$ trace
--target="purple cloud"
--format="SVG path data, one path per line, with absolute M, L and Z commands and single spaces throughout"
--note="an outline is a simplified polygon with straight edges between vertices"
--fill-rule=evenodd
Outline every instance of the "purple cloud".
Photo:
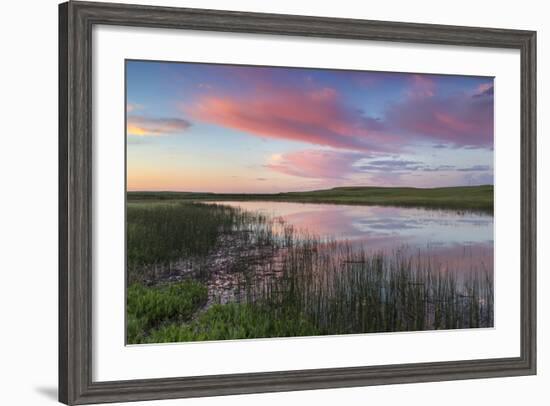
M 427 139 L 436 141 L 438 146 L 449 144 L 456 147 L 493 147 L 493 100 L 490 89 L 485 89 L 483 95 L 473 96 L 461 93 L 442 97 L 432 90 L 427 90 L 423 93 L 415 93 L 404 100 L 391 105 L 386 111 L 385 120 L 389 128 L 410 139 Z

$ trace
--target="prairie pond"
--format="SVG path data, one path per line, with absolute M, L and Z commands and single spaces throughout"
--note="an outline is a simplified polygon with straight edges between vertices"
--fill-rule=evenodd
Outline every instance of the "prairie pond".
M 379 253 L 391 254 L 396 249 L 404 250 L 424 256 L 429 255 L 437 259 L 442 268 L 448 268 L 463 272 L 477 270 L 484 267 L 489 270 L 493 268 L 493 215 L 481 212 L 430 209 L 406 207 L 353 205 L 257 201 L 221 201 L 213 203 L 232 207 L 251 212 L 257 212 L 270 218 L 281 219 L 284 223 L 292 226 L 298 235 L 315 235 L 325 240 L 346 241 L 353 246 L 374 254 Z
M 483 212 L 378 206 L 256 201 L 213 201 L 170 200 L 166 201 L 129 201 L 127 208 L 128 284 L 128 343 L 145 343 L 380 332 L 489 327 L 493 326 L 493 216 Z

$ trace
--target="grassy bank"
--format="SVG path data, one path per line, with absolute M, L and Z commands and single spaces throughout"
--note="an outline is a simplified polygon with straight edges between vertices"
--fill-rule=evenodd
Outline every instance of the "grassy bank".
M 418 257 L 402 252 L 372 254 L 364 247 L 356 247 L 345 241 L 334 241 L 297 231 L 280 220 L 226 206 L 174 200 L 165 202 L 131 202 L 127 206 L 128 254 L 127 334 L 129 343 L 211 340 L 292 336 L 486 327 L 493 325 L 493 294 L 492 271 L 481 267 L 462 273 L 457 270 L 443 270 L 429 257 Z M 213 278 L 220 278 L 220 273 L 235 280 L 232 303 L 206 304 Z M 184 280 L 172 283 L 167 277 L 175 272 Z
M 197 281 L 187 281 L 183 282 L 151 288 L 137 284 L 133 284 L 127 288 L 127 342 L 132 343 L 144 342 L 149 331 L 160 326 L 164 323 L 184 323 L 190 320 L 194 313 L 205 304 L 207 296 L 207 288 Z
M 341 187 L 324 190 L 270 194 L 225 194 L 181 192 L 128 192 L 128 201 L 145 200 L 237 200 L 241 201 L 252 200 L 316 203 L 350 204 L 365 205 L 387 205 L 449 209 L 460 210 L 479 210 L 487 212 L 493 212 L 493 205 L 494 189 L 492 185 L 484 185 L 480 186 L 434 188 L 378 187 Z
M 232 303 L 223 305 L 215 305 L 211 307 L 189 323 L 174 323 L 162 324 L 157 328 L 150 330 L 147 335 L 139 335 L 134 343 L 154 343 L 243 339 L 278 337 L 292 337 L 317 335 L 320 333 L 313 324 L 306 319 L 299 313 L 289 313 L 283 309 L 270 307 L 260 304 L 246 304 Z
M 373 257 L 364 264 L 323 277 L 320 282 L 312 280 L 319 275 L 311 275 L 307 269 L 304 273 L 286 275 L 282 278 L 269 281 L 260 289 L 245 293 L 239 302 L 214 305 L 192 316 L 199 308 L 205 294 L 205 286 L 196 282 L 177 285 L 178 295 L 166 287 L 131 286 L 128 304 L 128 344 L 280 337 L 451 329 L 486 327 L 493 326 L 493 286 L 488 274 L 467 279 L 464 283 L 458 283 L 453 274 L 412 269 L 405 266 L 394 268 L 382 258 Z M 301 266 L 295 258 L 288 261 L 290 266 Z M 136 293 L 147 298 L 142 300 Z

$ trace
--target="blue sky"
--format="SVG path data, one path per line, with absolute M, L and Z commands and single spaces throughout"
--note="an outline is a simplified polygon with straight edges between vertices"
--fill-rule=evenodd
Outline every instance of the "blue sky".
M 128 190 L 163 190 L 262 193 L 327 188 L 346 185 L 410 186 L 424 187 L 493 184 L 493 78 L 482 77 L 332 70 L 139 61 L 127 61 L 127 155 Z

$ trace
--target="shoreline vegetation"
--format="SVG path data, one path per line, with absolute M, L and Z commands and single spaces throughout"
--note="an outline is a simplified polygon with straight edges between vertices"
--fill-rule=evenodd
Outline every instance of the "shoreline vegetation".
M 346 204 L 351 205 L 384 205 L 472 211 L 493 212 L 494 185 L 482 185 L 480 186 L 446 187 L 438 188 L 386 187 L 340 187 L 324 190 L 267 194 L 223 193 L 180 192 L 166 191 L 137 191 L 127 192 L 128 201 L 181 200 L 208 201 L 245 201 L 249 200 L 312 203 Z
M 398 249 L 393 252 L 369 252 L 366 247 L 356 247 L 349 242 L 323 238 L 295 228 L 280 218 L 215 203 L 202 203 L 196 200 L 220 200 L 225 198 L 213 194 L 206 198 L 184 193 L 139 193 L 129 192 L 127 206 L 127 344 L 281 337 L 493 327 L 493 272 L 481 264 L 475 269 L 444 269 L 433 258 Z M 492 187 L 461 188 L 467 207 L 452 207 L 461 210 L 478 210 L 489 194 L 492 209 Z M 317 202 L 326 197 L 327 191 L 305 193 Z M 394 202 L 405 198 L 394 190 Z M 371 194 L 365 201 L 374 201 Z M 305 198 L 303 194 L 294 198 Z

